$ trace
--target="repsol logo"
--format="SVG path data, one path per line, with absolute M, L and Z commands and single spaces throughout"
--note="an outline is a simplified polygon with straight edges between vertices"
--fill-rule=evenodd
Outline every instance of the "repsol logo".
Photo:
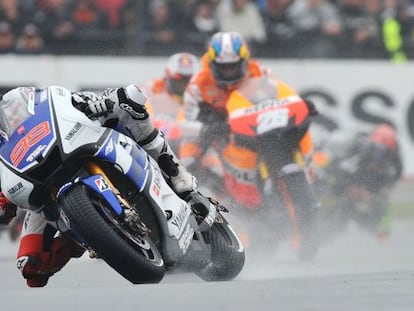
M 373 125 L 381 123 L 387 123 L 394 126 L 398 123 L 399 126 L 406 126 L 411 140 L 414 142 L 414 97 L 407 102 L 398 101 L 382 90 L 374 89 L 367 89 L 354 94 L 346 105 L 350 111 L 352 117 L 359 121 Z M 333 95 L 326 90 L 314 89 L 309 89 L 300 93 L 301 95 L 314 101 L 322 115 L 315 119 L 315 122 L 321 125 L 330 131 L 337 129 L 341 126 L 339 120 L 340 115 L 328 116 L 323 113 L 325 107 L 335 108 L 340 106 L 340 101 Z M 397 108 L 399 113 L 404 118 L 395 119 Z M 404 119 L 404 123 L 400 122 Z
M 254 184 L 257 180 L 257 170 L 255 169 L 251 169 L 251 170 L 235 167 L 226 161 L 224 162 L 225 170 L 230 173 L 230 175 L 240 182 L 246 183 L 249 184 Z

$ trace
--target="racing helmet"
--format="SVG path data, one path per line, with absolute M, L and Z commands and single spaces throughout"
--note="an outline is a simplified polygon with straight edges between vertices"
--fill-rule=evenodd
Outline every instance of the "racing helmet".
M 219 32 L 214 34 L 210 41 L 208 49 L 208 57 L 213 76 L 217 82 L 218 85 L 224 87 L 233 86 L 239 82 L 245 75 L 248 61 L 250 56 L 250 52 L 246 43 L 240 33 L 236 32 Z
M 175 95 L 182 96 L 187 85 L 192 76 L 198 71 L 200 66 L 198 58 L 194 55 L 186 52 L 182 52 L 170 56 L 167 62 L 166 72 L 165 77 L 166 81 L 166 85 L 168 92 Z
M 373 131 L 370 136 L 370 140 L 374 142 L 375 143 L 380 144 L 384 146 L 388 149 L 389 149 L 393 150 L 397 148 L 397 136 L 396 129 L 391 125 L 386 123 L 382 123 L 377 126 Z
M 34 112 L 35 92 L 35 87 L 19 87 L 9 91 L 2 96 L 0 102 L 0 130 L 9 135 L 24 121 Z

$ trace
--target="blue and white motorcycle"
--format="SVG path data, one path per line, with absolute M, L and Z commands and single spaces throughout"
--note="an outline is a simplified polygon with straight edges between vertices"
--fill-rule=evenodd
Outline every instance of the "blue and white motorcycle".
M 29 103 L 21 107 L 8 107 L 7 102 L 0 105 L 0 123 L 9 134 L 9 138 L 0 150 L 1 189 L 12 202 L 21 207 L 41 212 L 56 221 L 57 228 L 103 260 L 133 284 L 160 282 L 167 270 L 182 270 L 196 273 L 201 279 L 209 281 L 234 279 L 244 266 L 245 255 L 242 243 L 221 213 L 226 210 L 213 202 L 208 202 L 215 207 L 203 221 L 190 206 L 198 202 L 187 202 L 179 198 L 168 185 L 157 163 L 138 145 L 131 138 L 103 126 L 72 106 L 70 91 L 59 86 L 29 93 Z M 211 226 L 205 226 L 205 219 L 210 219 Z

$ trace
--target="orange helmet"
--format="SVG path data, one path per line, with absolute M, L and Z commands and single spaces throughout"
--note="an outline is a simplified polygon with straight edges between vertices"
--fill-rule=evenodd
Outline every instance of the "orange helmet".
M 383 145 L 389 149 L 396 149 L 397 147 L 397 134 L 395 128 L 388 124 L 384 123 L 379 125 L 378 125 L 371 134 L 370 136 L 370 140 L 376 143 Z
M 210 67 L 212 71 L 213 76 L 217 82 L 218 85 L 225 87 L 235 85 L 245 76 L 248 61 L 250 54 L 247 44 L 239 32 L 219 32 L 214 34 L 210 41 L 208 49 L 208 55 Z
M 190 53 L 182 52 L 170 56 L 167 62 L 166 72 L 165 77 L 167 90 L 172 94 L 182 96 L 187 85 L 192 76 L 198 71 L 200 66 L 198 58 L 194 55 Z

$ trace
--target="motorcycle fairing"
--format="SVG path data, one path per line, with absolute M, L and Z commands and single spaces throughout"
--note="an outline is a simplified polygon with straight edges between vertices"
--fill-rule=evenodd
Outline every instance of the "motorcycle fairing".
M 257 170 L 259 160 L 258 153 L 262 149 L 269 153 L 278 146 L 287 142 L 286 137 L 291 137 L 293 133 L 301 133 L 298 129 L 307 126 L 308 122 L 309 109 L 305 101 L 292 90 L 282 83 L 266 78 L 259 79 L 249 79 L 238 89 L 232 92 L 226 104 L 226 109 L 228 113 L 228 121 L 233 135 L 231 141 L 222 152 L 225 170 L 224 179 L 226 188 L 237 202 L 247 208 L 252 209 L 259 207 L 261 203 L 261 191 L 257 185 L 265 179 Z M 255 174 L 253 179 L 253 169 Z
M 22 208 L 30 208 L 29 199 L 30 195 L 34 188 L 34 184 L 29 181 L 22 178 L 9 169 L 9 165 L 5 165 L 4 161 L 0 161 L 0 173 L 1 187 L 2 191 L 11 201 L 17 205 Z
M 191 213 L 191 209 L 187 203 L 178 197 L 164 179 L 160 170 L 153 162 L 155 160 L 150 160 L 150 164 L 148 168 L 150 172 L 149 177 L 149 182 L 144 191 L 145 191 L 149 194 L 149 198 L 159 207 L 158 211 L 162 213 L 164 219 L 167 214 L 167 227 L 164 228 L 169 234 L 177 239 L 182 235 Z
M 229 114 L 229 122 L 232 132 L 243 136 L 254 137 L 268 132 L 272 130 L 284 130 L 292 127 L 296 127 L 306 120 L 309 112 L 308 106 L 300 97 L 296 95 L 281 99 L 270 98 L 262 100 L 254 104 L 237 91 L 231 93 L 227 106 Z
M 261 196 L 257 186 L 258 181 L 257 162 L 257 153 L 247 149 L 243 148 L 232 143 L 229 143 L 222 152 L 224 168 L 224 182 L 227 190 L 238 203 L 249 208 L 255 209 L 261 204 Z
M 111 162 L 117 165 L 117 167 L 121 168 L 123 173 L 137 186 L 140 192 L 143 191 L 148 175 L 148 170 L 146 169 L 148 165 L 148 161 L 146 153 L 130 138 L 118 132 L 112 131 L 98 151 L 95 156 L 99 159 Z
M 12 134 L 0 150 L 0 158 L 17 171 L 21 173 L 26 171 L 38 163 L 37 159 L 42 159 L 53 146 L 57 139 L 54 125 L 53 112 L 48 96 L 43 96 L 41 92 L 37 92 L 35 96 L 34 115 L 22 122 Z
M 160 224 L 165 235 L 172 239 L 176 240 L 176 243 L 164 243 L 169 249 L 165 252 L 167 257 L 171 254 L 175 254 L 172 258 L 178 254 L 185 254 L 192 239 L 194 231 L 189 224 L 191 209 L 185 201 L 181 200 L 167 184 L 154 160 L 148 157 L 144 150 L 140 147 L 130 138 L 113 130 L 110 136 L 108 136 L 96 154 L 97 158 L 114 163 L 137 187 L 140 191 L 146 193 L 160 219 L 166 219 L 166 221 Z M 167 220 L 166 217 L 167 214 L 172 215 Z M 105 191 L 104 193 L 111 191 Z
M 113 210 L 118 216 L 122 214 L 122 208 L 116 197 L 113 192 L 110 186 L 106 180 L 103 175 L 97 174 L 99 175 L 94 175 L 83 179 L 79 179 L 74 182 L 69 182 L 64 185 L 58 190 L 57 195 L 57 199 L 76 183 L 82 183 L 92 190 L 100 196 L 104 198 L 110 205 Z
M 15 132 L 10 140 L 1 148 L 0 155 L 1 177 L 2 189 L 13 202 L 21 207 L 32 208 L 31 195 L 40 189 L 36 194 L 44 195 L 42 181 L 46 179 L 51 183 L 55 178 L 59 179 L 59 170 L 63 162 L 70 160 L 78 161 L 83 158 L 90 159 L 94 156 L 101 160 L 112 163 L 135 184 L 140 191 L 145 192 L 152 202 L 154 209 L 162 221 L 161 226 L 167 238 L 175 240 L 175 243 L 166 243 L 172 258 L 177 254 L 183 255 L 187 249 L 194 233 L 191 215 L 191 209 L 186 202 L 182 200 L 176 195 L 163 178 L 161 172 L 156 163 L 150 165 L 148 156 L 132 139 L 111 129 L 102 127 L 100 123 L 89 119 L 72 105 L 70 91 L 57 87 L 51 87 L 36 96 L 34 112 Z M 50 132 L 30 147 L 19 164 L 13 165 L 10 154 L 22 134 L 25 138 L 31 129 L 42 122 L 48 122 Z M 60 196 L 68 189 L 73 182 L 81 182 L 106 198 L 119 214 L 120 204 L 114 200 L 114 194 L 104 188 L 103 176 L 94 174 L 90 179 L 61 180 Z M 50 162 L 52 151 L 58 156 L 56 163 L 52 163 L 53 170 L 37 179 L 30 177 L 33 170 L 43 170 L 47 168 L 42 165 Z M 36 148 L 44 145 L 41 150 L 33 153 Z M 167 211 L 171 213 L 171 218 L 166 219 Z M 54 174 L 52 180 L 49 174 Z
M 123 209 L 117 199 L 112 190 L 110 186 L 102 175 L 96 175 L 80 180 L 80 181 L 106 200 L 110 205 L 113 210 L 118 216 L 122 214 Z

